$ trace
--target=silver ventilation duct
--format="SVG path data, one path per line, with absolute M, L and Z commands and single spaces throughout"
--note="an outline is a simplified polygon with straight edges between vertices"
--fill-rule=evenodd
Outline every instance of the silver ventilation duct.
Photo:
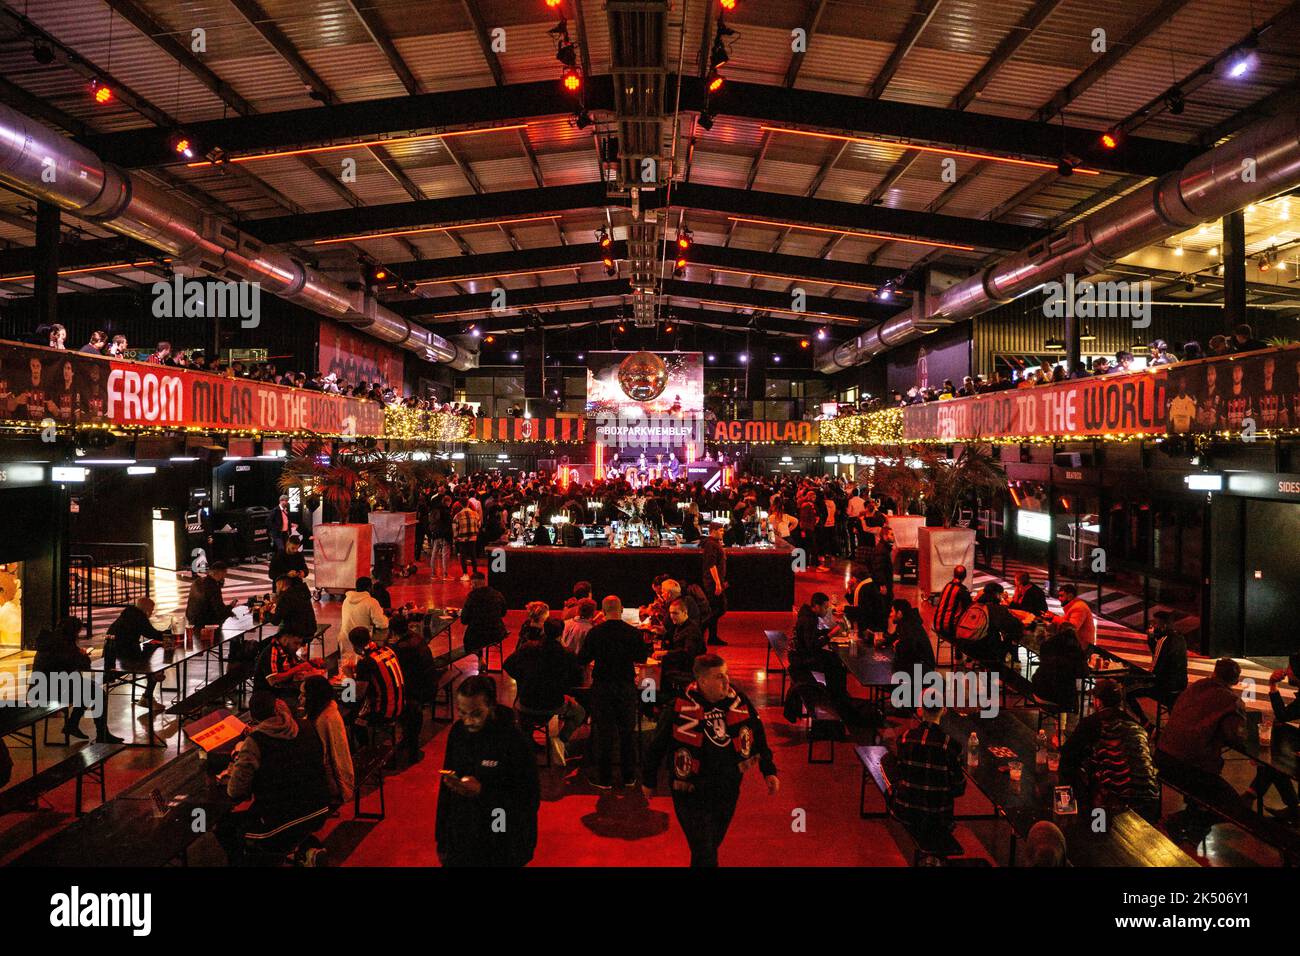
M 1290 113 L 1257 121 L 1228 142 L 1190 161 L 1187 165 L 1131 193 L 1053 235 L 999 261 L 937 295 L 918 295 L 909 309 L 819 357 L 818 369 L 828 374 L 855 365 L 925 333 L 992 309 L 1068 272 L 1082 277 L 1101 272 L 1119 259 L 1149 245 L 1300 185 L 1300 113 Z
M 263 290 L 360 330 L 433 362 L 446 363 L 461 371 L 476 366 L 477 355 L 382 306 L 363 290 L 353 290 L 293 257 L 266 247 L 225 219 L 203 211 L 137 175 L 119 169 L 45 125 L 0 104 L 0 183 L 153 247 L 192 267 L 228 280 L 258 282 Z

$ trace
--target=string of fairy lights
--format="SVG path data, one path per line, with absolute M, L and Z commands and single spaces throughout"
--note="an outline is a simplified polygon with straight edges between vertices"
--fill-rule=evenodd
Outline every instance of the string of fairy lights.
M 753 446 L 815 445 L 857 449 L 904 444 L 938 446 L 975 441 L 996 445 L 1059 444 L 1083 441 L 1122 444 L 1141 442 L 1187 442 L 1196 453 L 1218 444 L 1300 439 L 1300 426 L 1259 428 L 1252 433 L 1231 429 L 1186 433 L 1046 433 L 1030 435 L 979 435 L 909 436 L 903 408 L 887 408 L 821 422 L 819 436 L 810 441 L 782 440 L 709 439 L 712 444 L 741 444 Z M 343 433 L 170 425 L 163 426 L 127 425 L 101 422 L 72 424 L 21 420 L 0 420 L 0 433 L 21 438 L 49 434 L 49 428 L 62 435 L 98 435 L 108 442 L 116 435 L 139 436 L 199 436 L 215 434 L 237 439 L 288 438 L 362 438 L 411 444 L 492 444 L 504 441 L 479 438 L 475 420 L 458 414 L 393 406 L 386 409 L 382 435 L 352 436 Z M 538 439 L 517 438 L 509 440 L 553 449 L 582 443 L 578 440 Z

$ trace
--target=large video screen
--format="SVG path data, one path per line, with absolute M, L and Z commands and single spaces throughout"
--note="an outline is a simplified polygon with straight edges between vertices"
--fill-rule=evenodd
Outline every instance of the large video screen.
M 698 352 L 671 352 L 659 353 L 641 352 L 594 352 L 588 354 L 587 413 L 600 416 L 673 415 L 697 416 L 703 413 L 703 355 Z

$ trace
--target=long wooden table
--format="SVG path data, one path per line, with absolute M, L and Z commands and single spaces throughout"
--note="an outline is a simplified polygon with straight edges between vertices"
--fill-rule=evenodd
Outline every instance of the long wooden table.
M 974 767 L 965 762 L 965 773 L 972 784 L 985 796 L 1012 831 L 1011 860 L 1014 865 L 1017 838 L 1025 838 L 1035 822 L 1048 819 L 1062 829 L 1067 839 L 1067 858 L 1075 866 L 1171 866 L 1190 867 L 1199 865 L 1158 829 L 1131 810 L 1111 815 L 1103 832 L 1093 833 L 1091 816 L 1084 810 L 1074 815 L 1058 816 L 1053 813 L 1054 791 L 1059 775 L 1036 765 L 1036 733 L 1012 712 L 1002 711 L 993 719 L 947 712 L 940 725 L 955 740 L 964 745 L 973 729 L 980 739 L 980 763 Z M 1022 763 L 1022 780 L 1014 782 L 1002 767 L 1014 758 Z M 1004 747 L 1015 752 L 1015 757 L 998 758 L 989 753 L 990 747 Z
M 161 867 L 185 856 L 190 846 L 206 832 L 211 832 L 232 807 L 223 785 L 207 772 L 204 752 L 194 748 L 151 772 L 115 798 L 88 813 L 10 862 L 9 866 L 66 867 Z M 155 812 L 154 791 L 169 805 L 161 817 Z
M 1261 745 L 1259 738 L 1259 722 L 1251 720 L 1243 740 L 1239 743 L 1229 743 L 1229 749 L 1245 756 L 1257 764 L 1268 767 L 1291 779 L 1300 779 L 1300 764 L 1297 760 L 1297 751 L 1300 747 L 1300 729 L 1293 725 L 1275 721 L 1272 728 L 1272 738 L 1269 746 Z
M 0 738 L 13 737 L 23 742 L 22 746 L 30 750 L 33 777 L 37 772 L 38 766 L 37 755 L 37 736 L 36 725 L 65 710 L 68 705 L 58 702 L 52 702 L 42 705 L 21 705 L 0 707 Z
M 188 691 L 188 664 L 198 658 L 216 655 L 219 675 L 225 666 L 224 649 L 231 642 L 254 630 L 261 632 L 264 625 L 253 617 L 249 610 L 241 607 L 207 640 L 199 629 L 189 638 L 179 638 L 173 646 L 154 645 L 138 657 L 101 657 L 92 664 L 92 672 L 102 675 L 105 691 L 105 707 L 107 707 L 107 691 L 115 684 L 130 683 L 142 677 L 157 678 L 161 694 L 167 671 L 176 669 L 173 704 L 180 701 Z M 148 722 L 148 744 L 138 744 L 132 741 L 127 746 L 163 746 L 158 740 L 153 718 L 151 713 Z M 207 676 L 207 661 L 205 661 L 205 684 Z

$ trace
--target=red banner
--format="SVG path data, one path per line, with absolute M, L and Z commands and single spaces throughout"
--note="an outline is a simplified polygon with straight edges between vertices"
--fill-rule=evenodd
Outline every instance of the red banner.
M 740 421 L 720 421 L 707 424 L 708 439 L 715 442 L 732 443 L 767 442 L 789 444 L 817 444 L 819 440 L 819 423 L 814 421 L 758 421 L 754 420 Z
M 1163 434 L 1166 430 L 1167 365 L 1150 371 L 1065 381 L 1056 385 L 982 393 L 974 397 L 905 406 L 903 440 L 959 441 L 963 440 L 1076 436 Z
M 361 382 L 389 384 L 401 391 L 403 379 L 403 361 L 400 353 L 372 337 L 360 334 L 348 328 L 329 321 L 322 321 L 319 328 L 318 367 L 323 374 L 335 374 L 339 380 L 355 384 Z
M 165 428 L 200 428 L 214 432 L 235 431 L 371 436 L 383 435 L 384 406 L 373 402 L 144 363 L 126 362 L 73 352 L 4 342 L 0 370 L 0 419 L 33 423 L 51 420 L 58 424 L 103 424 Z
M 536 419 L 526 418 L 484 418 L 476 420 L 475 438 L 480 441 L 515 442 L 549 441 L 556 442 L 582 442 L 585 437 L 585 419 L 555 418 Z

